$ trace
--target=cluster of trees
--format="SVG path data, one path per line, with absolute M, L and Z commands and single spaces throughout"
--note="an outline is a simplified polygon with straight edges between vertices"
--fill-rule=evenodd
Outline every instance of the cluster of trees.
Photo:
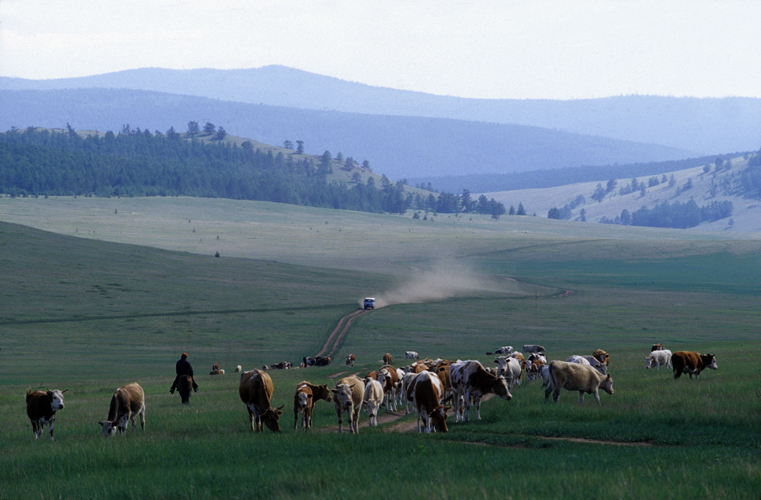
M 761 150 L 748 159 L 748 168 L 744 170 L 740 177 L 739 182 L 740 186 L 743 191 L 745 196 L 757 199 L 761 199 Z
M 700 208 L 693 199 L 685 203 L 676 202 L 672 203 L 664 202 L 651 209 L 643 207 L 632 213 L 625 209 L 615 219 L 601 218 L 602 223 L 653 227 L 685 229 L 696 226 L 703 222 L 710 222 L 730 217 L 733 211 L 733 204 L 729 201 L 720 202 L 715 201 Z
M 467 190 L 460 196 L 444 193 L 426 196 L 405 190 L 406 181 L 392 182 L 384 176 L 377 187 L 374 178 L 351 185 L 327 181 L 327 174 L 332 172 L 332 158 L 328 150 L 321 156 L 296 159 L 292 156 L 263 151 L 247 141 L 240 146 L 229 142 L 202 142 L 195 139 L 202 132 L 196 122 L 189 122 L 187 134 L 180 134 L 172 128 L 163 133 L 124 126 L 119 134 L 109 131 L 103 136 L 90 135 L 83 139 L 70 125 L 64 133 L 30 128 L 22 131 L 14 129 L 0 135 L 0 192 L 16 196 L 76 195 L 81 196 L 191 196 L 269 201 L 301 205 L 374 212 L 402 213 L 411 208 L 447 213 L 471 212 L 498 215 L 505 213 L 504 205 L 482 197 L 473 202 Z M 202 133 L 219 135 L 220 129 L 207 122 Z M 369 170 L 369 162 L 365 161 L 363 166 Z

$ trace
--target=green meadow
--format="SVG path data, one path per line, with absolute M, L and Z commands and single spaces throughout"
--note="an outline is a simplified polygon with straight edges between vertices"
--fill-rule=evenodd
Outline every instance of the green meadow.
M 550 495 L 561 498 L 759 498 L 761 489 L 761 240 L 745 236 L 550 221 L 532 217 L 429 216 L 428 220 L 261 203 L 186 199 L 0 198 L 0 440 L 0 498 L 334 498 L 351 494 L 363 498 L 521 498 Z M 401 367 L 406 349 L 427 357 L 474 359 L 493 366 L 488 350 L 530 343 L 545 345 L 552 360 L 602 349 L 610 352 L 615 394 L 602 393 L 599 407 L 589 394 L 579 406 L 577 393 L 562 392 L 559 403 L 545 402 L 539 380 L 517 385 L 509 402 L 494 398 L 482 404 L 482 420 L 448 425 L 451 432 L 428 435 L 407 430 L 414 413 L 353 435 L 338 433 L 333 403 L 317 402 L 312 432 L 293 431 L 292 393 L 300 379 L 334 386 L 336 374 L 376 370 L 387 351 Z M 332 366 L 271 372 L 275 387 L 273 406 L 284 406 L 280 433 L 252 433 L 238 391 L 237 364 L 247 369 L 316 354 L 341 318 L 355 310 L 364 296 L 376 296 L 384 306 L 358 318 L 338 348 Z M 115 388 L 136 380 L 146 391 L 146 431 L 105 439 L 99 430 Z M 645 356 L 655 341 L 671 349 L 716 353 L 719 370 L 703 372 L 699 381 L 645 368 Z M 45 434 L 36 442 L 24 408 L 25 389 L 66 389 L 65 408 L 57 413 L 54 443 Z M 200 389 L 186 406 L 168 392 L 180 352 L 188 352 Z M 344 354 L 355 353 L 358 365 L 350 372 L 343 364 Z M 214 362 L 229 372 L 223 376 L 207 376 Z

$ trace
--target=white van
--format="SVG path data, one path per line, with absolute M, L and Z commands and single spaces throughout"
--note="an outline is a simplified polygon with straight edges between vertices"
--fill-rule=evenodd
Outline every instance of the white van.
M 365 310 L 372 309 L 374 309 L 376 299 L 371 297 L 369 297 L 364 299 L 363 306 Z

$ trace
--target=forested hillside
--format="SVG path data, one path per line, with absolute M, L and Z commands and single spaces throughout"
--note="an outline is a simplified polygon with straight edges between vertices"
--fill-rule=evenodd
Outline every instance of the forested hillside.
M 171 128 L 164 133 L 124 127 L 120 133 L 90 134 L 83 136 L 70 127 L 62 132 L 31 128 L 22 131 L 14 129 L 0 135 L 0 193 L 15 196 L 75 195 L 80 196 L 190 196 L 256 200 L 320 207 L 376 212 L 402 213 L 411 208 L 449 213 L 462 211 L 464 207 L 473 211 L 499 216 L 506 211 L 502 204 L 484 198 L 481 203 L 471 203 L 469 198 L 443 193 L 436 196 L 407 188 L 404 182 L 391 183 L 385 176 L 380 178 L 378 187 L 373 176 L 361 183 L 359 174 L 350 182 L 327 181 L 334 167 L 359 171 L 363 169 L 350 158 L 339 162 L 327 151 L 321 156 L 265 152 L 250 141 L 237 142 L 228 140 L 224 129 L 207 131 L 206 141 L 199 140 L 202 132 L 181 134 Z

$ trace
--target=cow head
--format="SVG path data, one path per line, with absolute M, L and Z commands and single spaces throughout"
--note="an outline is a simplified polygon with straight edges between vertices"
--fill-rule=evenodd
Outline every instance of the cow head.
M 438 432 L 448 432 L 446 420 L 448 415 L 446 414 L 452 407 L 447 407 L 439 406 L 432 411 L 429 415 L 430 421 L 434 429 Z
M 282 410 L 283 406 L 276 408 L 269 407 L 265 412 L 260 415 L 261 420 L 271 431 L 276 432 L 280 432 L 279 420 L 279 416 L 283 413 Z
M 505 377 L 500 375 L 496 379 L 492 389 L 495 394 L 501 398 L 509 401 L 513 397 L 509 391 Z
M 342 408 L 346 408 L 353 405 L 352 394 L 352 389 L 354 386 L 354 384 L 350 385 L 346 384 L 338 384 L 335 389 L 330 390 L 334 394 L 335 402 L 339 404 Z
M 714 354 L 706 354 L 704 363 L 705 367 L 710 369 L 717 370 L 718 368 L 716 360 Z
M 313 395 L 305 392 L 299 392 L 297 397 L 299 406 L 302 410 L 308 406 L 309 400 L 313 398 Z
M 646 364 L 646 369 L 652 369 L 653 365 L 654 367 L 656 363 L 653 356 L 651 355 L 647 356 L 645 356 Z
M 102 427 L 103 436 L 110 437 L 116 434 L 117 430 L 124 432 L 126 429 L 126 424 L 122 430 L 121 425 L 116 423 L 112 421 L 105 420 L 99 423 Z
M 610 374 L 608 374 L 601 382 L 599 386 L 599 388 L 606 392 L 607 393 L 612 395 L 614 393 L 613 386 L 613 382 Z
M 60 410 L 64 408 L 64 402 L 63 393 L 69 389 L 63 391 L 57 390 L 52 391 L 48 390 L 47 393 L 51 395 L 51 410 L 54 412 Z

